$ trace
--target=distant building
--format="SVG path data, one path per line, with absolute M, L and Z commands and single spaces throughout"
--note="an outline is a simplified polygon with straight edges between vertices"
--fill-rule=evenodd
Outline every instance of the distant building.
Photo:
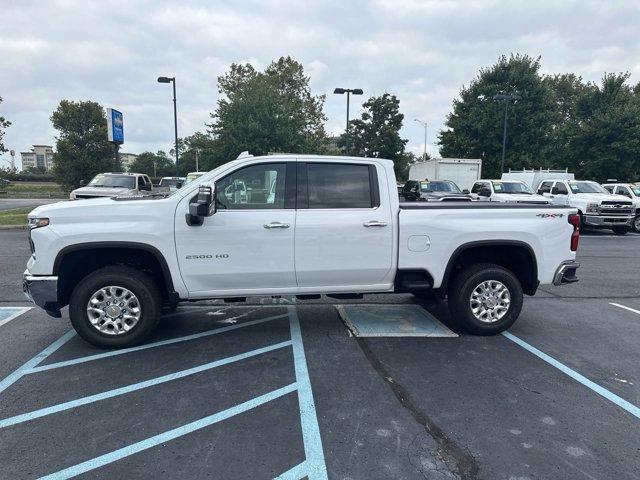
M 122 152 L 119 154 L 120 158 L 121 165 L 124 171 L 129 171 L 130 169 L 130 165 L 137 159 L 137 155 L 132 153 L 126 153 Z
M 52 146 L 44 145 L 34 145 L 30 152 L 21 152 L 22 170 L 32 167 L 44 168 L 46 170 L 50 170 L 53 165 L 53 158 L 54 152 Z

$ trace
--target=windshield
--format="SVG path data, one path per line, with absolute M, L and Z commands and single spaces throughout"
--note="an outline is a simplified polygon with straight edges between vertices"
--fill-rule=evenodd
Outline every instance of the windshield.
M 525 184 L 520 182 L 492 182 L 495 193 L 518 194 L 533 194 L 532 190 Z
M 94 187 L 123 188 L 131 189 L 135 189 L 135 177 L 131 176 L 121 175 L 111 175 L 97 174 L 91 181 L 87 186 Z
M 438 192 L 457 193 L 461 193 L 461 192 L 457 185 L 453 182 L 449 181 L 424 181 L 420 183 L 420 187 L 422 192 Z
M 569 187 L 574 194 L 581 193 L 592 193 L 609 194 L 609 192 L 603 187 L 597 183 L 589 181 L 568 181 Z
M 159 186 L 164 187 L 168 186 L 170 187 L 175 186 L 179 184 L 183 184 L 184 183 L 184 179 L 176 178 L 177 179 L 169 178 L 162 178 L 159 184 Z

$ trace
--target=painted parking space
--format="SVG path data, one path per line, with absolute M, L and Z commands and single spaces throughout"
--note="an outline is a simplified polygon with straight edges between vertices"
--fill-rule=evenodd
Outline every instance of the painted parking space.
M 25 446 L 17 440 L 30 441 L 31 434 L 21 438 L 18 428 L 25 427 L 32 434 L 42 428 L 47 432 L 56 418 L 72 415 L 82 419 L 85 413 L 100 411 L 107 412 L 123 407 L 112 402 L 130 404 L 132 396 L 138 395 L 138 401 L 148 401 L 148 395 L 160 396 L 157 389 L 182 383 L 182 388 L 190 384 L 184 380 L 198 379 L 208 385 L 216 383 L 210 373 L 230 367 L 234 368 L 232 377 L 240 384 L 235 386 L 240 401 L 225 404 L 218 398 L 218 407 L 199 408 L 200 412 L 208 414 L 135 441 L 128 441 L 137 435 L 130 433 L 116 442 L 125 445 L 44 474 L 38 473 L 43 478 L 69 478 L 98 469 L 108 468 L 113 463 L 203 430 L 260 408 L 284 398 L 290 403 L 293 394 L 296 398 L 298 414 L 292 418 L 298 422 L 304 456 L 291 464 L 288 458 L 282 458 L 281 471 L 272 477 L 322 479 L 327 477 L 312 391 L 307 372 L 305 353 L 298 318 L 294 308 L 290 307 L 286 312 L 187 335 L 152 342 L 134 348 L 103 352 L 46 362 L 69 342 L 76 339 L 72 331 L 64 335 L 0 382 L 0 393 L 7 394 L 15 387 L 28 387 L 30 378 L 49 376 L 50 385 L 57 384 L 51 377 L 67 369 L 76 369 L 105 362 L 127 358 L 126 364 L 131 365 L 137 355 L 175 346 L 205 339 L 221 338 L 236 331 L 283 320 L 287 322 L 289 335 L 287 340 L 156 377 L 106 390 L 101 383 L 100 392 L 7 416 L 9 404 L 2 404 L 3 417 L 0 421 L 0 435 L 5 433 L 2 465 L 11 465 L 12 454 Z M 241 372 L 243 367 L 259 368 L 265 361 L 265 356 L 275 352 L 280 355 L 281 372 L 277 375 L 286 381 L 267 381 L 269 389 L 254 380 L 243 378 Z M 74 448 L 74 456 L 67 452 L 52 459 L 52 466 L 60 466 L 71 457 L 85 457 L 90 453 Z M 243 382 L 246 390 L 257 389 L 260 394 L 252 396 L 242 388 Z M 169 397 L 178 400 L 180 389 L 173 390 Z M 50 434 L 48 444 L 56 447 L 66 442 L 53 442 Z M 148 431 L 162 430 L 156 422 Z M 233 388 L 226 387 L 224 396 L 228 398 Z M 10 402 L 16 408 L 25 409 L 24 402 L 19 405 Z M 47 384 L 47 380 L 37 386 L 40 391 Z M 93 451 L 103 450 L 109 445 L 102 445 Z M 202 383 L 196 383 L 195 390 L 202 389 Z M 189 401 L 202 403 L 202 397 Z M 195 411 L 182 418 L 195 417 Z M 46 400 L 50 402 L 53 395 L 45 395 Z M 93 423 L 100 420 L 92 416 Z M 88 446 L 93 442 L 87 437 Z M 126 424 L 119 427 L 126 430 Z
M 33 307 L 0 307 L 0 327 L 30 310 Z

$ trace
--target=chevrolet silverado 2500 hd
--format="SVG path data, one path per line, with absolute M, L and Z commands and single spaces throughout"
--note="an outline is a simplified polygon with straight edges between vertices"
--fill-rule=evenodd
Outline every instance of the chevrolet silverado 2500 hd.
M 38 305 L 54 316 L 61 316 L 60 309 L 69 304 L 69 317 L 80 337 L 101 347 L 119 347 L 139 343 L 157 326 L 162 306 L 175 307 L 179 301 L 220 298 L 232 301 L 252 295 L 267 296 L 290 294 L 306 298 L 323 294 L 340 296 L 379 292 L 406 292 L 446 296 L 454 318 L 468 331 L 478 334 L 495 334 L 508 328 L 519 316 L 524 294 L 533 295 L 539 284 L 558 284 L 576 281 L 579 218 L 576 209 L 564 207 L 457 202 L 427 202 L 399 204 L 392 161 L 377 159 L 292 155 L 260 157 L 244 157 L 221 166 L 170 194 L 157 193 L 150 196 L 106 198 L 38 207 L 29 214 L 29 240 L 32 252 L 23 279 L 24 292 Z M 245 194 L 236 194 L 235 186 L 246 185 Z

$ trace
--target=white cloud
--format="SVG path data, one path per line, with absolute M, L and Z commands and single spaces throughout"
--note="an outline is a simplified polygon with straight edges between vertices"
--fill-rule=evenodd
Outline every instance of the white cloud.
M 218 98 L 216 79 L 234 62 L 249 62 L 261 69 L 281 55 L 290 55 L 304 64 L 315 94 L 326 94 L 327 131 L 336 134 L 344 129 L 345 97 L 331 94 L 335 86 L 363 88 L 366 96 L 352 99 L 352 116 L 358 115 L 360 100 L 389 91 L 399 97 L 405 118 L 403 133 L 412 152 L 421 153 L 424 144 L 422 127 L 412 120 L 417 117 L 429 121 L 429 151 L 436 154 L 435 139 L 462 85 L 470 82 L 480 68 L 493 64 L 500 55 L 518 52 L 541 57 L 544 73 L 572 72 L 597 82 L 605 72 L 631 71 L 633 82 L 640 80 L 640 44 L 636 41 L 640 12 L 636 1 L 604 2 L 578 0 L 527 2 L 488 0 L 452 1 L 429 0 L 329 1 L 301 2 L 294 0 L 218 2 L 192 0 L 177 2 L 153 0 L 97 2 L 70 0 L 48 2 L 4 0 L 2 8 L 4 25 L 0 33 L 3 71 L 0 77 L 1 114 L 14 122 L 5 135 L 5 145 L 18 151 L 28 149 L 32 143 L 53 143 L 55 133 L 48 119 L 61 99 L 91 99 L 125 112 L 126 151 L 170 149 L 173 141 L 171 87 L 155 83 L 158 75 L 177 76 L 179 135 L 184 136 L 203 129 Z

